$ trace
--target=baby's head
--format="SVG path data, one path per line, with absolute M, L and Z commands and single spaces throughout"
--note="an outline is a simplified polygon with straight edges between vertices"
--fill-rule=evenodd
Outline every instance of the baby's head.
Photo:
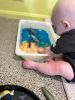
M 75 29 L 75 0 L 58 0 L 58 1 L 55 6 L 52 13 L 51 19 L 56 32 L 56 34 L 60 35 L 67 31 L 74 29 Z

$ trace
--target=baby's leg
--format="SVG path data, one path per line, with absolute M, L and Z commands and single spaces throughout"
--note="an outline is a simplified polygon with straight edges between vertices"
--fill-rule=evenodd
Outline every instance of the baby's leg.
M 37 70 L 38 71 L 47 75 L 53 76 L 58 75 L 62 76 L 67 79 L 70 80 L 72 80 L 74 76 L 73 70 L 71 66 L 68 62 L 62 61 L 57 61 L 51 60 L 48 62 L 42 63 L 34 62 L 29 60 L 25 60 L 27 61 L 24 61 L 23 66 L 24 68 Z

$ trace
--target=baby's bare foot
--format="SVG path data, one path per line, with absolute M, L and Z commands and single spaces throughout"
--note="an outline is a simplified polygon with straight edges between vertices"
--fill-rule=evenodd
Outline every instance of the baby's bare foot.
M 29 60 L 25 60 L 22 64 L 23 68 L 31 69 L 35 69 L 36 65 L 37 64 L 33 61 Z

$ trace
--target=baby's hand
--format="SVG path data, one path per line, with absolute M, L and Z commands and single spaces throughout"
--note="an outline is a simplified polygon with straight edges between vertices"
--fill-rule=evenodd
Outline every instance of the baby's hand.
M 53 53 L 50 48 L 51 47 L 41 48 L 43 47 L 38 47 L 37 52 L 41 54 L 48 54 L 49 57 L 47 58 L 52 58 L 53 57 Z

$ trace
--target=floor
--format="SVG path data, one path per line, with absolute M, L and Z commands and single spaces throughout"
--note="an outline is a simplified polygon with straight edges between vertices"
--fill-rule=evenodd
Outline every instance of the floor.
M 62 79 L 63 83 L 65 90 L 65 91 L 67 95 L 68 100 L 75 100 L 75 82 L 69 82 L 71 83 L 66 82 L 66 81 L 63 77 Z
M 0 84 L 14 84 L 22 86 L 31 90 L 37 95 L 42 99 L 40 100 L 45 100 L 45 99 L 42 93 L 40 88 L 43 86 L 45 86 L 54 96 L 55 100 L 67 100 L 66 94 L 64 90 L 62 82 L 60 77 L 54 77 L 46 76 L 40 73 L 36 72 L 32 70 L 23 69 L 22 66 L 22 61 L 19 57 L 15 55 L 15 51 L 16 41 L 18 28 L 19 20 L 9 19 L 4 18 L 0 18 Z

